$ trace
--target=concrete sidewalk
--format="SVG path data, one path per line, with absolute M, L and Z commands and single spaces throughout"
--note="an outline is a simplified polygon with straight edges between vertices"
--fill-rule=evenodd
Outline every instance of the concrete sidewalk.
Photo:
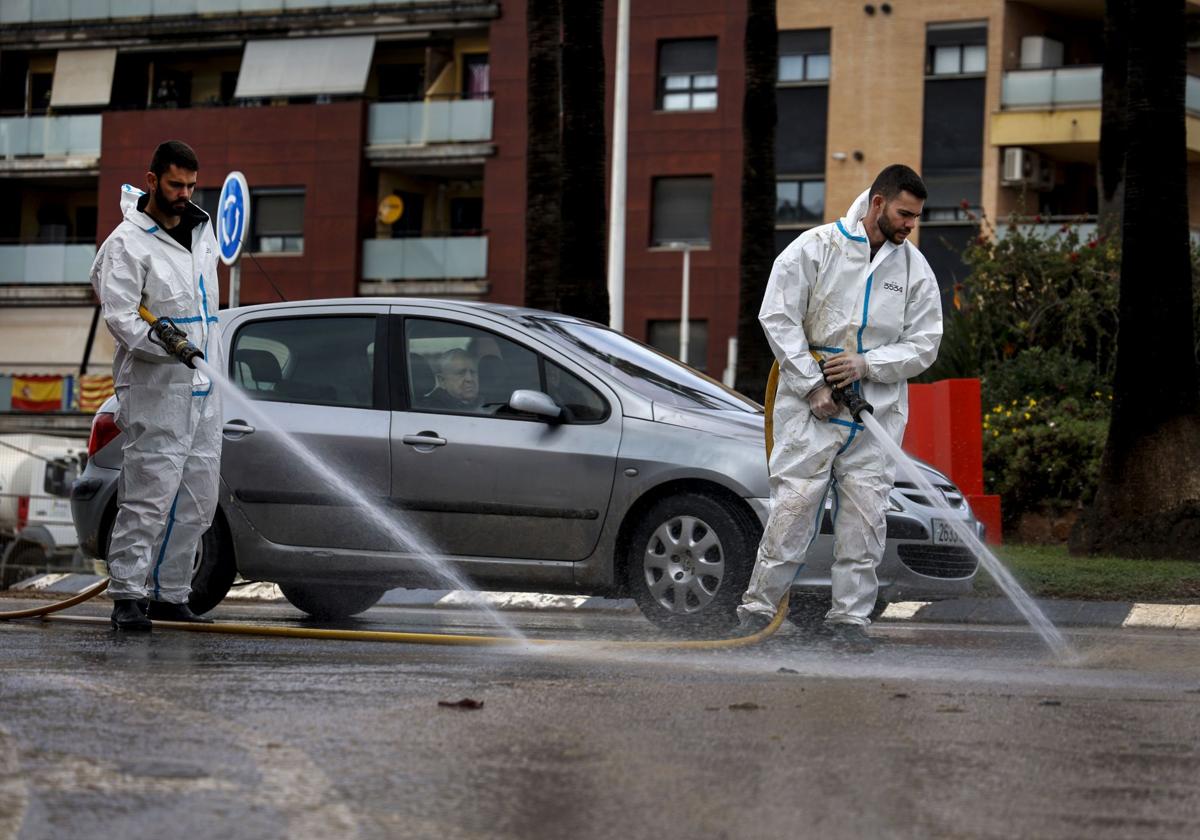
M 468 592 L 445 590 L 396 589 L 387 592 L 379 602 L 381 606 L 433 608 L 468 608 L 482 603 L 497 610 L 638 611 L 636 604 L 630 599 L 514 592 Z M 1036 603 L 1055 625 L 1067 627 L 1140 628 L 1200 630 L 1200 604 L 1168 604 L 1040 599 Z M 1005 625 L 1026 623 L 1014 605 L 1004 598 L 957 598 L 935 602 L 899 602 L 890 604 L 879 620 L 885 622 L 915 621 L 920 622 Z M 75 594 L 102 580 L 100 576 L 80 574 L 43 574 L 14 585 L 10 591 L 17 591 Z M 235 601 L 286 601 L 276 585 L 264 583 L 234 585 L 226 599 Z

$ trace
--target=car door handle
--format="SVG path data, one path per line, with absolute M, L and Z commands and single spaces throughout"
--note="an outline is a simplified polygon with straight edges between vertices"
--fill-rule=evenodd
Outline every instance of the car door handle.
M 401 440 L 406 445 L 430 447 L 443 446 L 447 444 L 447 439 L 430 434 L 420 433 L 422 434 L 404 435 Z
M 224 434 L 241 436 L 251 434 L 256 431 L 255 427 L 241 420 L 233 420 L 223 425 L 222 430 Z

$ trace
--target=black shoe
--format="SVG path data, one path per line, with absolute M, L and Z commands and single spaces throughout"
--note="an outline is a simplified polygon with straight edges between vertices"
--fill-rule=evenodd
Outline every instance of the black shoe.
M 826 623 L 822 625 L 832 638 L 833 647 L 837 650 L 860 654 L 868 654 L 874 652 L 874 642 L 867 634 L 863 626 L 855 624 L 843 623 Z
M 149 605 L 147 616 L 154 621 L 166 621 L 211 624 L 214 620 L 193 614 L 187 603 L 176 604 L 158 601 L 152 601 Z
M 139 607 L 138 601 L 134 599 L 115 599 L 111 619 L 113 629 L 135 631 L 148 631 L 152 629 L 152 624 Z
M 743 613 L 739 618 L 738 631 L 738 636 L 747 636 L 756 634 L 762 631 L 772 623 L 774 616 L 769 614 L 758 612 Z

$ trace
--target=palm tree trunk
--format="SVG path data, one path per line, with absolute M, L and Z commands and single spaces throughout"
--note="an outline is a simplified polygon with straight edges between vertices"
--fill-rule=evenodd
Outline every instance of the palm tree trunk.
M 526 226 L 525 304 L 534 308 L 553 309 L 556 303 L 560 270 L 559 249 L 562 214 L 561 199 L 562 179 L 560 108 L 560 52 L 561 20 L 559 0 L 527 0 L 528 80 L 526 176 Z
M 559 285 L 555 310 L 606 324 L 609 317 L 606 269 L 606 209 L 605 62 L 603 42 L 603 2 L 574 2 L 562 0 L 563 37 L 562 58 L 562 170 L 560 264 Z
M 1104 59 L 1102 71 L 1102 108 L 1098 171 L 1099 189 L 1099 225 L 1103 233 L 1120 235 L 1124 194 L 1125 158 L 1127 147 L 1125 122 L 1127 113 L 1126 96 L 1126 84 L 1128 53 L 1126 29 L 1128 21 L 1128 0 L 1106 0 L 1106 14 L 1104 32 Z
M 773 357 L 758 320 L 758 313 L 774 258 L 775 176 L 776 83 L 778 43 L 775 0 L 748 0 L 744 48 L 746 76 L 743 110 L 742 225 L 739 268 L 740 272 L 737 333 L 738 349 L 736 388 L 755 399 L 762 400 Z
M 1128 43 L 1125 184 L 1118 343 L 1112 415 L 1096 499 L 1072 536 L 1072 550 L 1128 556 L 1197 558 L 1200 554 L 1200 403 L 1195 359 L 1187 192 L 1184 94 L 1186 45 L 1183 1 L 1129 0 L 1126 30 Z

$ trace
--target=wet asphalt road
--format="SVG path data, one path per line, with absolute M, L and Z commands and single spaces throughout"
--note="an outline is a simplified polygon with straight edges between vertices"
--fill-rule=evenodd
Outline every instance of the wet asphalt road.
M 120 637 L 97 625 L 0 623 L 0 838 L 142 837 L 247 838 L 792 838 L 797 837 L 1112 838 L 1200 836 L 1200 634 L 1086 630 L 1069 634 L 1083 661 L 1070 667 L 1052 663 L 1038 639 L 1022 629 L 895 624 L 874 627 L 880 647 L 871 657 L 840 654 L 790 628 L 758 648 L 720 652 L 514 651 L 200 635 L 159 630 L 147 637 Z M 650 626 L 631 614 L 505 613 L 531 636 L 558 638 L 650 638 Z M 488 620 L 462 611 L 375 608 L 353 627 L 486 633 Z M 224 620 L 297 623 L 298 612 L 278 605 L 222 606 L 214 613 Z M 475 712 L 437 706 L 464 698 L 484 701 Z M 77 607 L 75 613 L 106 615 L 108 603 Z M 0 611 L 24 603 L 0 598 Z

